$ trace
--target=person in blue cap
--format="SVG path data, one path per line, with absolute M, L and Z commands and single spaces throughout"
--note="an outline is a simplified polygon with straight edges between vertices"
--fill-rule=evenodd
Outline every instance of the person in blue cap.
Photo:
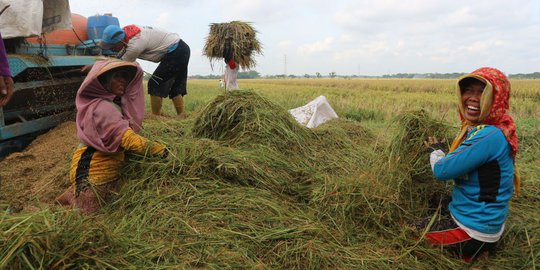
M 177 114 L 182 118 L 186 117 L 186 113 L 185 109 L 183 96 L 187 94 L 187 84 L 188 66 L 190 55 L 190 47 L 180 38 L 178 34 L 165 31 L 157 28 L 145 26 L 129 25 L 122 28 L 116 25 L 109 25 L 104 30 L 101 44 L 102 48 L 111 50 L 118 53 L 116 56 L 125 61 L 135 61 L 137 58 L 154 62 L 159 64 L 148 82 L 148 92 L 151 98 L 151 107 L 153 115 L 163 115 L 161 110 L 163 98 L 168 97 L 172 100 Z

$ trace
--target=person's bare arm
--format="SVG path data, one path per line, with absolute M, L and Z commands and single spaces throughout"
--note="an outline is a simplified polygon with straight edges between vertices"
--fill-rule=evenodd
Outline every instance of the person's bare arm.
M 2 107 L 6 105 L 10 100 L 13 94 L 13 87 L 14 83 L 12 78 L 9 76 L 0 76 L 0 107 Z

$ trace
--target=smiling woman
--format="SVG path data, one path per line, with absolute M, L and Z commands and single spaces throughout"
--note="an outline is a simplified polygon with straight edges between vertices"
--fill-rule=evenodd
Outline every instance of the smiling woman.
M 491 84 L 487 84 L 484 79 L 479 79 L 472 77 L 467 77 L 460 81 L 459 80 L 459 84 L 461 95 L 461 105 L 463 109 L 463 117 L 467 120 L 472 122 L 477 123 L 485 118 L 489 112 L 488 108 L 491 106 L 492 100 L 491 93 L 486 93 L 487 98 L 484 98 L 484 104 L 487 108 L 483 109 L 484 113 L 481 118 L 481 112 L 480 108 L 483 92 L 487 85 L 488 87 L 488 91 L 491 91 Z
M 454 187 L 448 207 L 430 227 L 426 237 L 431 244 L 444 246 L 455 252 L 466 261 L 470 261 L 484 254 L 493 253 L 505 229 L 509 210 L 509 202 L 514 192 L 519 193 L 519 176 L 514 164 L 518 143 L 515 124 L 508 114 L 510 93 L 510 83 L 504 74 L 499 70 L 487 67 L 478 69 L 462 78 L 458 81 L 459 109 L 462 122 L 462 130 L 452 144 L 447 155 L 436 145 L 437 141 L 430 145 L 434 150 L 430 155 L 431 167 L 436 178 L 443 181 L 454 179 Z M 426 227 L 426 222 L 419 224 L 420 228 Z

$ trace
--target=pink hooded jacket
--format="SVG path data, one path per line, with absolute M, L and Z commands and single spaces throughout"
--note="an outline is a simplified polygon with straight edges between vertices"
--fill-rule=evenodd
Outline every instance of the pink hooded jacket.
M 105 60 L 96 62 L 78 90 L 76 98 L 77 116 L 76 114 L 77 135 L 81 142 L 98 150 L 104 152 L 117 152 L 120 145 L 122 137 L 128 128 L 132 128 L 135 132 L 139 132 L 141 128 L 144 115 L 144 97 L 142 80 L 143 72 L 139 65 L 135 62 L 129 62 L 114 60 Z M 121 112 L 112 101 L 116 96 L 103 87 L 97 77 L 112 69 L 120 67 L 134 68 L 135 72 L 133 79 L 129 83 L 125 92 L 121 99 Z

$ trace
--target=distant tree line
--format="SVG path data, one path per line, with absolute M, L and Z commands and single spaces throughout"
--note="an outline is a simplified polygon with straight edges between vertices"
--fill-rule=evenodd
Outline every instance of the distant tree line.
M 399 74 L 383 75 L 382 78 L 418 78 L 441 79 L 455 79 L 467 74 L 468 73 L 426 73 L 422 74 L 416 73 L 397 73 Z M 540 79 L 540 72 L 536 72 L 530 73 L 525 74 L 521 73 L 517 74 L 510 74 L 507 76 L 511 79 Z
M 242 79 L 251 79 L 260 78 L 261 76 L 259 72 L 255 71 L 241 71 L 243 72 L 238 72 L 237 78 Z M 195 79 L 222 79 L 222 75 L 191 75 L 190 78 Z
M 510 74 L 509 77 L 511 79 L 540 79 L 540 72 L 533 72 L 535 73 L 521 74 L 523 73 L 514 74 Z
M 461 76 L 465 75 L 467 73 L 425 73 L 421 74 L 417 73 L 396 73 L 398 74 L 383 75 L 382 78 L 412 78 L 410 79 L 416 78 L 421 79 L 419 78 L 440 79 L 449 79 L 458 78 Z
M 222 79 L 222 76 L 218 75 L 213 75 L 209 74 L 211 75 L 190 75 L 189 78 L 194 79 L 213 79 L 217 80 Z
M 388 74 L 380 76 L 349 75 L 340 75 L 335 72 L 331 72 L 326 75 L 321 74 L 319 71 L 314 74 L 305 74 L 300 76 L 296 75 L 279 74 L 275 75 L 267 75 L 263 78 L 275 78 L 279 79 L 292 78 L 341 78 L 398 78 L 421 79 L 455 79 L 467 74 L 468 73 L 456 73 L 458 72 L 450 73 L 406 73 Z M 507 75 L 511 79 L 540 79 L 540 72 L 535 72 L 526 74 L 520 73 Z M 238 73 L 238 79 L 251 79 L 262 78 L 261 74 L 256 71 L 243 71 Z M 190 78 L 195 79 L 222 79 L 222 75 L 191 75 Z M 145 79 L 149 79 L 151 74 L 145 73 Z

